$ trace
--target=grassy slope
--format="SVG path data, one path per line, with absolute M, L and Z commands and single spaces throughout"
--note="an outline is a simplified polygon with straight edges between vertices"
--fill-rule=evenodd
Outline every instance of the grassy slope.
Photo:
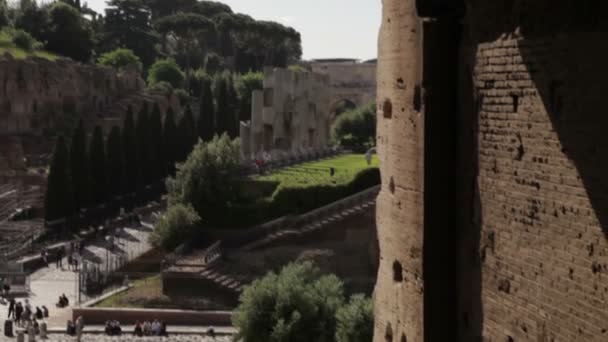
M 0 31 L 0 55 L 3 55 L 7 52 L 12 55 L 16 59 L 24 59 L 28 57 L 34 56 L 51 60 L 55 60 L 58 56 L 45 51 L 26 51 L 22 49 L 16 47 L 8 35 L 4 32 Z
M 378 161 L 376 156 L 373 157 L 371 166 L 368 166 L 364 155 L 360 154 L 348 154 L 339 157 L 301 164 L 296 166 L 280 170 L 271 174 L 259 177 L 256 179 L 267 181 L 275 181 L 292 185 L 301 186 L 314 183 L 316 184 L 323 183 L 332 184 L 349 182 L 359 171 L 372 167 L 378 167 Z M 335 170 L 335 174 L 332 178 L 329 171 L 332 166 Z

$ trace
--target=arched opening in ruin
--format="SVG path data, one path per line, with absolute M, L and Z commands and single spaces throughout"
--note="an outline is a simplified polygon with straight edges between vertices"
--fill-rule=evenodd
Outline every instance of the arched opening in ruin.
M 338 116 L 346 112 L 354 109 L 358 107 L 355 101 L 349 99 L 343 98 L 345 99 L 340 99 L 333 103 L 330 107 L 330 114 L 331 122 L 333 123 Z

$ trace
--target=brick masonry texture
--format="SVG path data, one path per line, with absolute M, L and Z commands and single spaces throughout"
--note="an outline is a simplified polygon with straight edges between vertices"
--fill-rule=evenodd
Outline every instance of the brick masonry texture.
M 459 95 L 457 135 L 457 200 L 454 204 L 458 219 L 452 228 L 457 230 L 458 277 L 453 285 L 458 299 L 458 341 L 608 341 L 608 139 L 608 118 L 602 109 L 605 101 L 608 52 L 605 4 L 593 1 L 583 4 L 570 1 L 507 1 L 485 2 L 470 0 L 462 24 L 457 91 Z M 417 114 L 412 98 L 415 84 L 425 84 L 423 93 L 431 91 L 429 84 L 419 80 L 421 64 L 430 58 L 421 52 L 419 40 L 428 39 L 418 32 L 414 1 L 385 0 L 379 52 L 378 103 L 378 138 L 382 169 L 383 189 L 378 199 L 377 218 L 381 255 L 376 292 L 376 331 L 374 341 L 427 341 L 425 329 L 425 280 L 421 277 L 424 224 L 424 140 L 433 132 L 423 129 L 426 103 Z M 403 281 L 395 282 L 395 261 L 402 267 Z M 388 98 L 392 104 L 392 115 L 390 119 L 382 109 Z M 443 211 L 426 208 L 435 215 L 443 215 Z

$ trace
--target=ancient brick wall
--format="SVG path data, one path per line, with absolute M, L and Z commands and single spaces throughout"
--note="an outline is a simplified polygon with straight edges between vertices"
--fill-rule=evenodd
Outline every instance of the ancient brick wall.
M 385 1 L 379 53 L 378 136 L 383 185 L 379 198 L 377 217 L 381 256 L 376 293 L 376 331 L 374 341 L 445 341 L 430 337 L 429 327 L 450 326 L 451 321 L 429 322 L 440 303 L 429 301 L 429 285 L 440 278 L 429 278 L 438 268 L 419 276 L 430 264 L 427 259 L 429 246 L 441 246 L 432 239 L 445 239 L 446 234 L 429 235 L 430 217 L 455 214 L 456 221 L 444 229 L 457 231 L 453 256 L 457 261 L 457 279 L 446 278 L 458 298 L 458 315 L 453 317 L 460 331 L 453 341 L 608 341 L 608 139 L 608 117 L 603 112 L 604 80 L 608 73 L 608 22 L 606 4 L 594 1 L 467 1 L 467 12 L 462 20 L 458 82 L 453 92 L 459 96 L 458 123 L 453 126 L 458 159 L 452 177 L 439 178 L 425 158 L 442 129 L 433 129 L 427 124 L 436 122 L 432 116 L 453 112 L 448 108 L 431 109 L 444 90 L 437 86 L 441 78 L 424 74 L 422 82 L 417 76 L 438 58 L 424 55 L 434 49 L 437 26 L 446 20 L 442 15 L 426 22 L 424 34 L 416 30 L 415 1 Z M 455 185 L 457 190 L 452 208 L 428 206 L 441 197 L 435 184 Z M 415 102 L 418 83 L 426 101 Z M 438 295 L 451 295 L 445 286 Z M 393 115 L 385 115 L 388 102 Z M 451 264 L 448 254 L 444 266 Z M 398 269 L 404 277 L 395 276 Z
M 478 300 L 478 327 L 471 327 L 489 341 L 608 341 L 608 181 L 607 142 L 608 118 L 602 111 L 606 88 L 603 81 L 608 74 L 608 36 L 602 28 L 593 25 L 593 12 L 601 13 L 600 8 L 590 9 L 587 4 L 559 1 L 544 8 L 541 0 L 527 7 L 521 2 L 514 5 L 502 0 L 495 7 L 478 3 L 472 4 L 466 22 L 469 40 L 463 43 L 462 52 L 465 69 L 461 75 L 464 98 L 463 116 L 470 117 L 475 139 L 473 149 L 462 153 L 473 153 L 477 171 L 465 180 L 478 186 L 472 199 L 478 203 L 469 220 L 479 232 L 476 240 L 480 277 Z M 546 25 L 531 18 L 551 7 Z

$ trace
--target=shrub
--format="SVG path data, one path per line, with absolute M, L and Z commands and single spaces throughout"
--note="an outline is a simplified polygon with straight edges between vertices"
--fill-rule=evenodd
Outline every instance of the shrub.
M 141 72 L 143 68 L 143 65 L 140 59 L 131 49 L 120 48 L 113 51 L 105 53 L 99 58 L 99 63 L 103 65 L 110 66 L 122 71 L 123 70 L 130 66 L 134 66 L 138 72 Z
M 356 295 L 351 298 L 349 303 L 338 310 L 336 315 L 337 321 L 337 325 L 335 338 L 336 342 L 367 342 L 372 341 L 373 337 L 374 323 L 373 304 L 371 299 L 361 295 Z
M 153 232 L 150 237 L 150 242 L 155 246 L 163 249 L 169 251 L 174 249 L 192 237 L 201 223 L 201 218 L 191 206 L 181 204 L 177 203 L 170 206 L 165 214 L 156 224 Z
M 172 87 L 177 89 L 182 88 L 184 84 L 185 78 L 184 74 L 177 63 L 172 59 L 164 59 L 162 60 L 158 60 L 151 66 L 149 71 L 148 82 L 150 86 L 154 86 L 156 84 L 160 82 L 167 82 L 172 85 Z
M 184 163 L 179 165 L 175 176 L 167 179 L 167 187 L 170 204 L 192 205 L 201 216 L 214 215 L 218 212 L 224 212 L 234 202 L 237 193 L 236 189 L 239 169 L 240 144 L 238 140 L 231 141 L 225 133 L 220 137 L 216 136 L 209 142 L 199 141 Z
M 343 147 L 350 148 L 356 151 L 363 151 L 375 145 L 376 125 L 375 103 L 370 103 L 369 105 L 346 112 L 338 116 L 332 130 L 332 140 L 337 144 Z
M 180 102 L 180 105 L 183 107 L 189 104 L 191 100 L 191 98 L 188 93 L 188 92 L 183 89 L 176 89 L 177 90 L 174 90 L 175 95 L 176 95 Z
M 12 42 L 19 48 L 28 51 L 38 50 L 43 45 L 34 38 L 27 32 L 22 30 L 17 29 L 12 31 L 11 36 L 12 34 Z
M 335 275 L 321 275 L 320 271 L 310 262 L 305 262 L 301 264 L 290 264 L 284 267 L 279 274 L 270 273 L 261 279 L 255 281 L 245 289 L 240 298 L 240 303 L 233 316 L 233 323 L 240 333 L 237 338 L 249 342 L 276 342 L 281 341 L 300 342 L 319 341 L 317 342 L 333 341 L 336 329 L 336 313 L 345 302 L 343 284 Z
M 161 81 L 161 82 L 156 83 L 148 87 L 149 90 L 162 92 L 163 94 L 167 96 L 171 95 L 174 91 L 173 87 L 170 83 L 165 81 Z

